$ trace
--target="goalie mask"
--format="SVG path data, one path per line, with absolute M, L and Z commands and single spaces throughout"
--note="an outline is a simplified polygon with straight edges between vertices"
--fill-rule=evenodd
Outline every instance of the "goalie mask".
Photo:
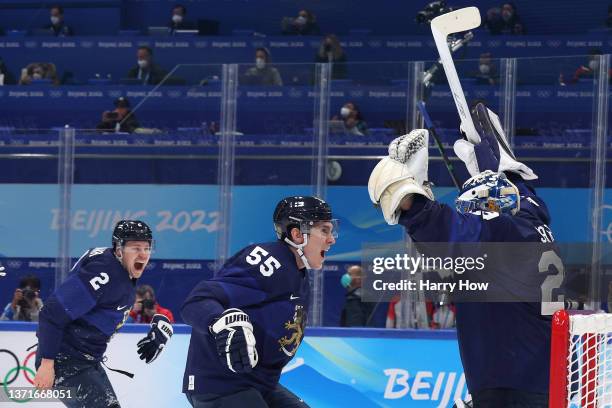
M 274 212 L 273 217 L 274 228 L 278 239 L 285 242 L 297 250 L 299 256 L 306 267 L 310 270 L 310 265 L 304 253 L 304 249 L 308 243 L 309 237 L 313 228 L 317 222 L 330 222 L 333 226 L 331 232 L 334 239 L 337 237 L 337 220 L 333 218 L 331 208 L 325 201 L 319 198 L 310 196 L 291 196 L 283 199 L 278 203 Z M 304 242 L 300 245 L 291 240 L 291 230 L 296 227 L 304 236 Z
M 497 173 L 487 170 L 471 178 L 464 183 L 458 198 L 455 201 L 457 211 L 464 213 L 468 213 L 480 210 L 514 215 L 520 210 L 520 196 L 517 187 L 511 182 L 507 178 L 504 173 Z

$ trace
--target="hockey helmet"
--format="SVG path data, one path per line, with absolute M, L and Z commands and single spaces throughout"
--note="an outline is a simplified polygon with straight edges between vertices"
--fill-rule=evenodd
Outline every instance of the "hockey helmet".
M 321 221 L 328 221 L 337 224 L 333 219 L 331 207 L 323 200 L 317 197 L 309 196 L 291 196 L 283 199 L 278 203 L 274 212 L 273 217 L 274 228 L 278 239 L 283 241 L 286 237 L 290 237 L 290 232 L 292 228 L 297 228 L 303 233 L 307 234 L 315 223 Z M 333 229 L 335 234 L 336 228 Z
M 520 195 L 518 189 L 513 183 L 509 181 L 504 173 L 497 173 L 490 170 L 487 170 L 467 180 L 463 185 L 458 198 L 455 201 L 457 211 L 464 213 L 468 213 L 479 210 L 484 211 L 492 211 L 500 213 L 516 214 L 520 208 Z
M 129 241 L 146 241 L 153 247 L 153 238 L 152 231 L 148 225 L 142 221 L 136 220 L 121 220 L 115 226 L 112 237 L 112 242 L 113 250 L 117 245 L 122 246 Z

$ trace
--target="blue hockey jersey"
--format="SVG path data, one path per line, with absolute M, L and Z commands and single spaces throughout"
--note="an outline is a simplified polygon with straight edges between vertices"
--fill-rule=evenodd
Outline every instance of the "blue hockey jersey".
M 309 302 L 309 280 L 305 269 L 298 270 L 296 258 L 286 243 L 278 241 L 247 246 L 229 259 L 214 278 L 200 282 L 192 291 L 184 303 L 181 310 L 184 321 L 193 327 L 183 382 L 183 392 L 195 394 L 211 393 L 225 395 L 253 386 L 264 395 L 276 386 L 283 368 L 294 356 L 303 338 Z M 227 308 L 239 308 L 249 315 L 253 326 L 259 360 L 252 372 L 247 374 L 238 374 L 231 371 L 222 363 L 218 355 L 214 339 L 209 331 L 209 325 Z
M 53 359 L 60 352 L 82 359 L 93 360 L 101 360 L 111 337 L 125 323 L 135 299 L 135 280 L 131 279 L 127 271 L 115 257 L 111 248 L 95 248 L 87 251 L 73 267 L 68 277 L 46 301 L 40 313 L 37 334 L 39 341 L 38 347 L 42 358 Z
M 465 302 L 456 304 L 456 316 L 457 332 L 461 358 L 469 391 L 473 392 L 493 388 L 509 388 L 531 392 L 548 393 L 551 317 L 542 315 L 540 302 L 488 302 Z M 534 189 L 520 179 L 510 176 L 521 193 L 520 211 L 514 216 L 494 213 L 482 214 L 461 214 L 449 206 L 418 196 L 409 210 L 401 214 L 400 221 L 415 242 L 481 242 L 532 243 L 535 248 L 543 242 L 555 241 L 549 228 L 550 217 L 545 203 L 537 197 Z M 539 272 L 540 257 L 530 250 L 526 259 L 520 261 L 521 268 L 512 263 L 504 265 L 487 265 L 487 273 L 494 275 L 498 273 L 515 278 L 514 284 L 534 293 L 541 293 L 541 286 L 548 275 Z M 507 272 L 513 268 L 513 275 Z

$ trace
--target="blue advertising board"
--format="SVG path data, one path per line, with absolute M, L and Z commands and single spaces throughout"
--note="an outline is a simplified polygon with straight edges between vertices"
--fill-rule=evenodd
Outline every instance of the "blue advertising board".
M 154 259 L 215 259 L 217 235 L 221 228 L 218 209 L 218 187 L 213 185 L 102 185 L 80 184 L 72 188 L 70 256 L 78 257 L 86 248 L 109 244 L 112 227 L 118 220 L 126 218 L 139 218 L 150 224 L 154 230 L 157 246 Z M 39 257 L 54 258 L 57 254 L 58 228 L 58 186 L 46 184 L 3 184 L 0 202 L 0 254 L 6 257 Z M 330 261 L 359 261 L 362 243 L 394 242 L 402 239 L 403 228 L 388 226 L 369 200 L 365 186 L 338 186 L 328 188 L 327 198 L 340 222 L 340 236 L 330 256 Z M 310 186 L 234 186 L 232 191 L 233 203 L 231 218 L 231 252 L 235 251 L 250 243 L 273 240 L 272 215 L 275 204 L 284 196 L 311 193 Z M 552 226 L 557 242 L 587 242 L 591 241 L 589 189 L 570 189 L 542 188 L 537 191 L 548 204 L 552 218 Z M 610 236 L 611 206 L 603 206 L 602 233 L 606 240 Z M 452 205 L 456 192 L 448 187 L 434 190 L 438 199 Z

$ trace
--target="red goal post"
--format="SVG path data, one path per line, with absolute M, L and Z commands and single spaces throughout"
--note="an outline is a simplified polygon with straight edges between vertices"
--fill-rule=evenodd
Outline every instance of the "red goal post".
M 571 407 L 596 408 L 612 406 L 612 347 L 607 344 L 612 342 L 612 314 L 587 311 L 573 311 L 561 310 L 554 313 L 552 323 L 549 404 L 549 408 L 567 408 Z

